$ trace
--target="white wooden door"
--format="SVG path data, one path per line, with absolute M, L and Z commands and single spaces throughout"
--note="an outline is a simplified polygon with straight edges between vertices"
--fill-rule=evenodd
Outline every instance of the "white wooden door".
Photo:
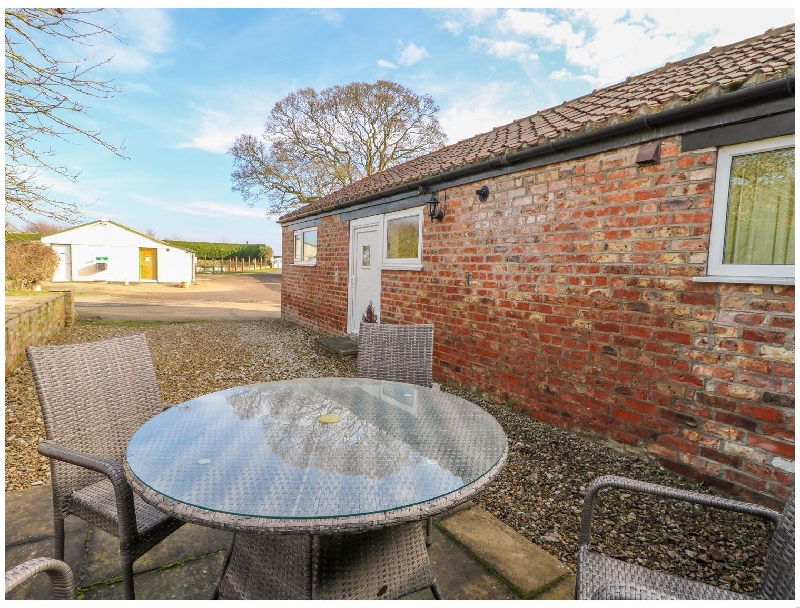
M 380 318 L 381 253 L 381 217 L 360 219 L 351 223 L 350 254 L 350 279 L 348 333 L 358 333 L 361 320 L 370 302 L 376 315 Z
M 65 245 L 53 244 L 52 247 L 55 252 L 58 253 L 60 259 L 59 264 L 55 272 L 53 279 L 54 282 L 67 281 L 72 281 L 71 260 L 71 245 Z

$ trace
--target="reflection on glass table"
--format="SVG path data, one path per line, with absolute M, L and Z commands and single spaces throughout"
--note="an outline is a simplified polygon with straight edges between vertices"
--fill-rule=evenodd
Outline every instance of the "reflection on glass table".
M 125 467 L 131 486 L 151 504 L 186 521 L 247 533 L 283 534 L 273 538 L 243 535 L 235 541 L 263 555 L 255 559 L 272 560 L 279 544 L 281 554 L 300 551 L 309 564 L 336 558 L 324 555 L 331 544 L 352 545 L 358 535 L 372 534 L 370 544 L 398 554 L 400 543 L 390 535 L 405 534 L 414 560 L 427 562 L 427 554 L 417 546 L 418 521 L 452 508 L 479 492 L 500 472 L 507 454 L 507 440 L 500 426 L 486 411 L 452 394 L 415 385 L 358 378 L 322 378 L 276 382 L 239 387 L 204 396 L 173 407 L 144 424 L 129 442 Z M 298 591 L 307 581 L 285 592 L 290 597 L 340 597 L 328 584 L 342 573 L 318 584 L 315 595 Z M 436 586 L 430 572 L 415 583 L 401 582 L 393 596 L 413 585 Z M 220 591 L 228 590 L 230 597 L 252 597 L 246 590 L 232 590 L 227 572 Z M 364 597 L 386 597 L 393 593 L 380 587 L 366 590 Z M 258 592 L 257 597 L 283 597 L 283 591 Z M 309 565 L 304 577 L 321 577 Z

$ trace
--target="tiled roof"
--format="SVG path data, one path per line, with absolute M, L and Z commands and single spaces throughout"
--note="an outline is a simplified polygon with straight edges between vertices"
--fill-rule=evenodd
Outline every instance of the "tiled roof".
M 794 74 L 795 26 L 792 24 L 734 44 L 712 49 L 706 53 L 666 65 L 648 73 L 628 78 L 623 82 L 594 91 L 589 94 L 451 145 L 357 181 L 329 195 L 283 216 L 279 221 L 285 221 L 353 203 L 364 197 L 462 167 L 470 166 L 483 161 L 634 118 L 643 114 L 650 114 Z

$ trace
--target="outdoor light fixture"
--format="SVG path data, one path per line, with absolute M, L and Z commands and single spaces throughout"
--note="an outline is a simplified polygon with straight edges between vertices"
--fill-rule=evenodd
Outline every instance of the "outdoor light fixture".
M 437 211 L 437 207 L 439 203 L 435 193 L 433 193 L 427 203 L 428 208 L 428 212 L 432 221 L 435 219 L 440 221 L 444 218 L 444 213 L 441 209 Z
M 488 198 L 489 192 L 489 187 L 485 185 L 480 188 L 480 189 L 476 190 L 476 194 L 481 202 L 485 202 Z

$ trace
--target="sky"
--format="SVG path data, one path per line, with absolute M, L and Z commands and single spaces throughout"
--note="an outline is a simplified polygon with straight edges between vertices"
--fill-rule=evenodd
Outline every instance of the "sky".
M 76 183 L 42 174 L 55 196 L 80 205 L 84 222 L 105 218 L 163 239 L 266 244 L 280 255 L 282 231 L 263 203 L 247 204 L 231 188 L 232 157 L 226 152 L 240 133 L 259 134 L 274 104 L 298 88 L 313 87 L 318 90 L 355 81 L 391 80 L 436 100 L 440 122 L 451 144 L 671 62 L 795 22 L 792 8 L 569 9 L 515 8 L 509 2 L 506 9 L 342 8 L 126 8 L 98 13 L 94 20 L 110 25 L 119 38 L 94 39 L 91 47 L 62 50 L 98 60 L 114 57 L 95 74 L 112 80 L 118 91 L 110 99 L 87 101 L 87 120 L 108 141 L 123 145 L 128 159 L 121 159 L 99 146 L 80 139 L 52 142 L 59 162 L 80 174 Z

